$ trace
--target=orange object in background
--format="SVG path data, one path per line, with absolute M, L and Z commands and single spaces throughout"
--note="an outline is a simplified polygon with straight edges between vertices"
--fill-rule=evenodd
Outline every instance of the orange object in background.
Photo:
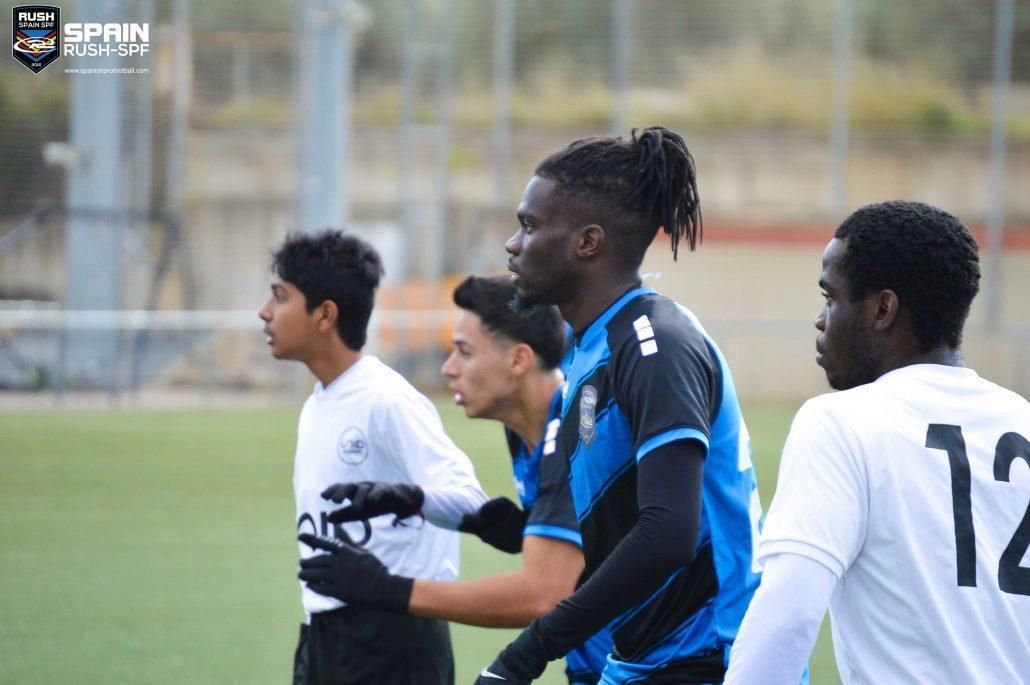
M 437 350 L 444 352 L 450 348 L 454 317 L 440 315 L 445 311 L 453 310 L 452 294 L 456 286 L 464 279 L 465 275 L 449 275 L 439 279 L 428 279 L 416 278 L 400 283 L 383 284 L 377 293 L 376 309 L 380 314 L 376 330 L 377 340 L 384 354 L 392 354 L 402 347 L 406 352 Z

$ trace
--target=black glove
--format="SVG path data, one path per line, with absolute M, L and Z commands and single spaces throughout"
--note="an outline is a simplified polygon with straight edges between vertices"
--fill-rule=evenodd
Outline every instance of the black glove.
M 335 483 L 320 494 L 322 498 L 330 500 L 338 504 L 350 499 L 350 504 L 329 514 L 327 520 L 331 523 L 341 523 L 351 521 L 364 520 L 385 514 L 395 514 L 399 520 L 419 513 L 424 500 L 424 492 L 419 486 L 408 484 L 390 484 L 378 482 Z
M 474 685 L 499 685 L 503 683 L 526 685 L 541 675 L 545 669 L 549 659 L 536 634 L 535 624 L 532 624 L 504 649 L 493 663 L 482 670 Z
M 320 594 L 336 598 L 358 608 L 400 612 L 406 612 L 414 583 L 413 579 L 390 574 L 387 568 L 371 553 L 364 549 L 334 538 L 330 538 L 304 533 L 298 537 L 299 541 L 312 548 L 325 551 L 329 554 L 317 555 L 300 561 L 299 579 L 305 582 L 310 589 Z
M 465 515 L 458 526 L 459 531 L 475 534 L 486 543 L 502 551 L 513 554 L 521 552 L 523 541 L 523 533 L 528 514 L 507 498 L 499 497 L 485 503 L 475 512 Z

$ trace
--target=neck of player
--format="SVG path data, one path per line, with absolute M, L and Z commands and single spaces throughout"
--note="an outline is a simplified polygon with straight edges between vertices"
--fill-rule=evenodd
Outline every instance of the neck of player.
M 335 344 L 329 341 L 307 359 L 302 360 L 311 372 L 321 383 L 323 387 L 327 387 L 336 379 L 358 362 L 363 356 L 361 350 L 354 350 L 349 348 L 337 339 Z
M 535 372 L 528 375 L 517 392 L 517 400 L 505 416 L 497 418 L 517 434 L 532 452 L 544 434 L 551 401 L 563 381 L 561 371 L 553 370 L 548 372 Z
M 881 370 L 879 376 L 903 367 L 919 364 L 931 364 L 956 367 L 965 367 L 965 362 L 959 348 L 940 347 L 924 353 L 912 350 L 906 353 L 887 351 L 881 363 Z
M 562 316 L 572 327 L 576 335 L 580 334 L 626 292 L 643 284 L 638 270 L 617 274 L 601 269 L 597 269 L 575 289 L 572 299 L 558 305 Z

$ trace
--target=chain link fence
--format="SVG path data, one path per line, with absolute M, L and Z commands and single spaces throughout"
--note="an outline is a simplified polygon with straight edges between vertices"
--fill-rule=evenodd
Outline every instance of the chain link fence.
M 130 76 L 66 73 L 79 62 L 65 56 L 37 75 L 10 59 L 0 65 L 0 273 L 0 386 L 14 389 L 196 387 L 305 389 L 263 356 L 256 313 L 267 288 L 269 250 L 326 205 L 339 206 L 340 222 L 378 245 L 388 268 L 381 307 L 399 312 L 443 311 L 449 303 L 448 275 L 502 270 L 517 199 L 536 162 L 574 138 L 660 123 L 684 134 L 698 162 L 707 228 L 701 256 L 725 267 L 701 288 L 672 274 L 691 263 L 668 267 L 664 289 L 733 333 L 735 347 L 762 347 L 809 305 L 806 279 L 779 317 L 761 310 L 754 297 L 727 308 L 721 293 L 733 281 L 778 277 L 784 260 L 766 259 L 770 245 L 817 261 L 819 246 L 839 219 L 860 204 L 895 197 L 929 201 L 956 213 L 975 229 L 985 248 L 985 291 L 973 314 L 988 349 L 1001 344 L 1016 360 L 1027 343 L 1018 333 L 1030 320 L 1018 304 L 1030 265 L 1030 153 L 1030 0 L 835 0 L 475 0 L 191 2 L 187 0 L 82 0 L 63 10 L 62 21 L 140 22 L 150 25 L 149 54 L 122 61 L 148 71 Z M 431 387 L 447 343 L 445 315 L 386 314 L 406 332 L 376 339 L 380 353 Z M 108 329 L 61 325 L 63 310 L 130 311 Z M 200 313 L 178 330 L 146 327 L 145 311 Z M 342 54 L 343 77 L 311 84 L 311 74 L 330 55 Z M 312 173 L 340 152 L 335 174 L 308 200 Z M 817 386 L 783 383 L 785 399 L 812 391 Z M 1019 361 L 997 371 L 1000 382 L 1015 382 Z M 0 31 L 11 36 L 10 13 L 0 16 Z M 99 184 L 92 195 L 81 192 L 83 178 Z M 113 161 L 115 171 L 98 172 L 99 160 Z

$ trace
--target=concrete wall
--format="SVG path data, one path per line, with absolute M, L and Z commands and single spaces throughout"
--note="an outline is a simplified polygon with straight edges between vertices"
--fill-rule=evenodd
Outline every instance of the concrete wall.
M 644 266 L 647 272 L 661 272 L 661 277 L 649 279 L 645 283 L 676 299 L 695 312 L 726 354 L 743 399 L 793 399 L 809 397 L 828 390 L 822 370 L 815 363 L 815 318 L 823 304 L 817 283 L 821 269 L 821 246 L 757 247 L 734 245 L 704 245 L 695 253 L 680 252 L 679 262 L 673 262 L 667 244 L 658 241 L 650 250 Z M 1030 312 L 1030 251 L 1017 251 L 1005 255 L 1002 268 L 1001 326 L 997 331 L 985 328 L 983 290 L 973 306 L 963 345 L 968 364 L 978 370 L 981 375 L 1030 396 Z M 994 275 L 985 272 L 983 288 Z
M 822 244 L 838 221 L 829 205 L 831 170 L 827 141 L 809 136 L 740 134 L 687 136 L 697 159 L 709 239 L 697 254 L 683 253 L 674 265 L 665 246 L 655 245 L 645 266 L 664 273 L 653 285 L 694 309 L 726 351 L 745 398 L 802 398 L 826 389 L 823 377 L 813 360 L 814 330 L 811 323 L 820 306 L 817 281 Z M 290 137 L 280 131 L 224 132 L 192 131 L 189 143 L 184 242 L 174 258 L 159 299 L 161 308 L 231 309 L 256 310 L 267 294 L 269 252 L 293 226 L 294 153 Z M 985 140 L 921 141 L 865 138 L 854 141 L 849 164 L 851 207 L 895 196 L 938 203 L 972 224 L 981 222 L 988 204 Z M 446 251 L 448 271 L 502 272 L 506 259 L 502 242 L 515 229 L 514 208 L 523 185 L 537 160 L 571 140 L 573 133 L 517 132 L 513 153 L 509 207 L 489 210 L 488 132 L 456 133 Z M 397 225 L 399 137 L 393 129 L 366 128 L 355 135 L 353 206 L 358 230 L 383 248 L 389 281 L 403 274 L 404 251 L 419 250 L 418 238 L 405 238 Z M 983 330 L 981 304 L 975 305 L 966 343 L 969 360 L 988 377 L 1028 392 L 1029 335 L 1016 329 L 1030 326 L 1030 249 L 1007 251 L 1002 274 L 1002 332 Z M 63 220 L 57 217 L 0 256 L 0 299 L 13 296 L 64 301 L 65 277 Z M 161 232 L 134 227 L 127 242 L 123 307 L 142 307 L 160 245 Z M 1030 144 L 1011 145 L 1006 202 L 1010 225 L 1024 237 L 1030 222 L 1030 178 Z M 810 236 L 799 244 L 776 245 L 720 242 L 719 226 L 751 221 L 804 225 Z M 421 159 L 415 196 L 428 191 L 428 161 Z M 255 357 L 249 351 L 241 368 L 246 369 Z

